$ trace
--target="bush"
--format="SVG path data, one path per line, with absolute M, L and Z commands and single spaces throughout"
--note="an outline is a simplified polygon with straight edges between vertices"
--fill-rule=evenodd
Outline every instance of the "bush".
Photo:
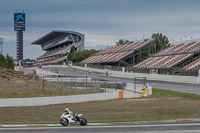
M 0 55 L 0 67 L 11 69 L 14 69 L 14 62 L 13 64 L 14 60 L 11 56 L 10 57 L 7 53 L 6 57 L 1 54 Z
M 78 62 L 80 62 L 89 57 L 93 54 L 98 52 L 98 50 L 90 49 L 92 50 L 87 50 L 79 51 L 73 50 L 69 53 L 68 58 L 69 61 Z

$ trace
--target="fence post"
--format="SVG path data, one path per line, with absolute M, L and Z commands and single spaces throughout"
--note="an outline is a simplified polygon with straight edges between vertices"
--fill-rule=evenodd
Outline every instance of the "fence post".
M 117 91 L 117 81 L 114 82 L 116 82 L 116 86 L 115 91 Z
M 105 82 L 105 93 L 106 91 L 106 85 L 107 87 L 106 83 L 106 79 Z
M 134 92 L 136 95 L 136 76 L 134 79 Z
M 26 77 L 26 88 L 28 91 L 28 77 Z
M 95 85 L 93 91 L 94 92 L 95 92 L 97 87 L 98 87 L 98 84 L 95 78 Z M 99 88 L 100 88 L 100 87 L 99 86 Z
M 75 79 L 75 95 L 77 95 L 77 88 L 76 81 L 76 77 Z
M 57 76 L 57 85 L 58 95 L 59 97 L 59 76 Z
M 38 86 L 38 95 L 40 98 L 40 86 Z
M 87 90 L 87 73 L 86 75 L 86 92 Z
M 71 88 L 73 91 L 73 83 L 72 85 L 73 78 L 71 78 Z
M 20 98 L 20 86 L 18 86 L 18 98 Z
M 44 75 L 43 77 L 43 93 L 44 91 Z
M 90 89 L 90 93 L 92 93 L 92 78 L 91 80 Z
M 85 85 L 84 81 L 84 77 L 82 80 L 82 86 L 83 84 L 82 88 L 84 92 L 85 90 L 84 85 Z

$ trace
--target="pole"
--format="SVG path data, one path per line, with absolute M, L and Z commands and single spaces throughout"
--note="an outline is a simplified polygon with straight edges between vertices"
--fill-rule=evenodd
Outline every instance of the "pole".
M 71 77 L 71 90 L 73 90 L 73 84 L 72 83 L 73 79 Z
M 20 98 L 20 85 L 18 88 L 18 98 Z
M 144 76 L 143 81 L 144 79 L 143 88 L 146 88 L 146 77 L 145 78 Z
M 106 91 L 106 79 L 105 81 L 105 93 Z
M 136 95 L 136 78 L 134 78 L 134 92 Z
M 76 77 L 75 79 L 75 95 L 77 95 L 77 88 L 76 81 Z
M 26 88 L 28 91 L 28 78 L 26 74 Z
M 58 97 L 60 92 L 58 91 L 60 91 L 59 88 L 59 76 L 57 76 L 57 85 Z
M 92 93 L 92 78 L 91 80 L 90 89 L 90 93 Z
M 40 86 L 38 86 L 38 95 L 40 98 Z
M 117 80 L 116 83 L 116 87 L 115 91 L 117 91 Z
M 43 93 L 44 91 L 44 75 L 43 77 Z
M 86 92 L 87 90 L 87 73 L 86 75 Z

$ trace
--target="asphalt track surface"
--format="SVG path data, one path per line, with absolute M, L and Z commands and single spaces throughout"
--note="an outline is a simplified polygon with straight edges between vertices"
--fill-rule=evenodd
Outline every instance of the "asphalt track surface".
M 115 77 L 111 75 L 107 76 L 104 74 L 99 74 L 91 73 L 80 71 L 75 71 L 71 69 L 59 68 L 44 68 L 42 69 L 48 71 L 52 72 L 56 72 L 57 69 L 59 69 L 59 73 L 68 76 L 83 77 L 85 78 L 87 74 L 88 79 L 89 78 L 90 78 L 102 80 L 107 80 L 117 82 L 125 82 L 134 83 L 134 79 L 122 77 Z M 156 80 L 148 80 L 147 78 L 147 82 L 154 88 L 158 88 L 172 90 L 184 92 L 196 94 L 200 94 L 200 84 L 183 83 L 177 82 L 160 81 Z M 135 82 L 142 84 L 143 82 L 142 80 L 138 80 Z
M 110 126 L 106 125 L 98 126 L 71 126 L 63 127 L 59 126 L 51 127 L 30 127 L 22 128 L 18 127 L 10 128 L 0 128 L 0 132 L 5 133 L 67 133 L 81 133 L 79 132 L 86 133 L 131 133 L 199 133 L 200 131 L 200 123 L 177 123 L 169 124 L 171 123 L 167 124 L 142 124 L 136 125 L 138 124 L 130 124 Z

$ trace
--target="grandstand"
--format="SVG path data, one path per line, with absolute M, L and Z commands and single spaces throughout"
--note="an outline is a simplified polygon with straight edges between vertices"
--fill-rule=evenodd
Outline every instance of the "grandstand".
M 200 41 L 190 41 L 192 42 L 183 43 L 176 45 L 172 45 L 164 49 L 158 53 L 154 55 L 140 63 L 134 66 L 133 69 L 136 68 L 164 68 L 162 69 L 171 68 L 176 68 L 184 70 L 196 70 L 200 69 Z
M 110 47 L 103 50 L 97 53 L 82 61 L 81 63 L 88 64 L 95 64 L 108 65 L 112 65 L 127 66 L 136 64 L 139 59 L 141 58 L 141 54 L 144 49 L 150 47 L 148 46 L 152 46 L 152 51 L 154 48 L 154 40 L 150 40 L 146 39 L 146 40 L 139 42 L 137 42 L 130 44 L 115 46 Z
M 66 60 L 66 57 L 67 55 L 70 51 L 72 46 L 74 46 L 78 49 L 76 50 L 83 50 L 84 48 L 84 35 L 80 33 L 72 31 L 53 31 L 49 33 L 33 42 L 31 43 L 41 45 L 42 50 L 46 51 L 45 52 L 45 53 L 36 59 L 40 62 L 38 62 L 39 65 L 54 64 L 62 63 L 62 62 Z

